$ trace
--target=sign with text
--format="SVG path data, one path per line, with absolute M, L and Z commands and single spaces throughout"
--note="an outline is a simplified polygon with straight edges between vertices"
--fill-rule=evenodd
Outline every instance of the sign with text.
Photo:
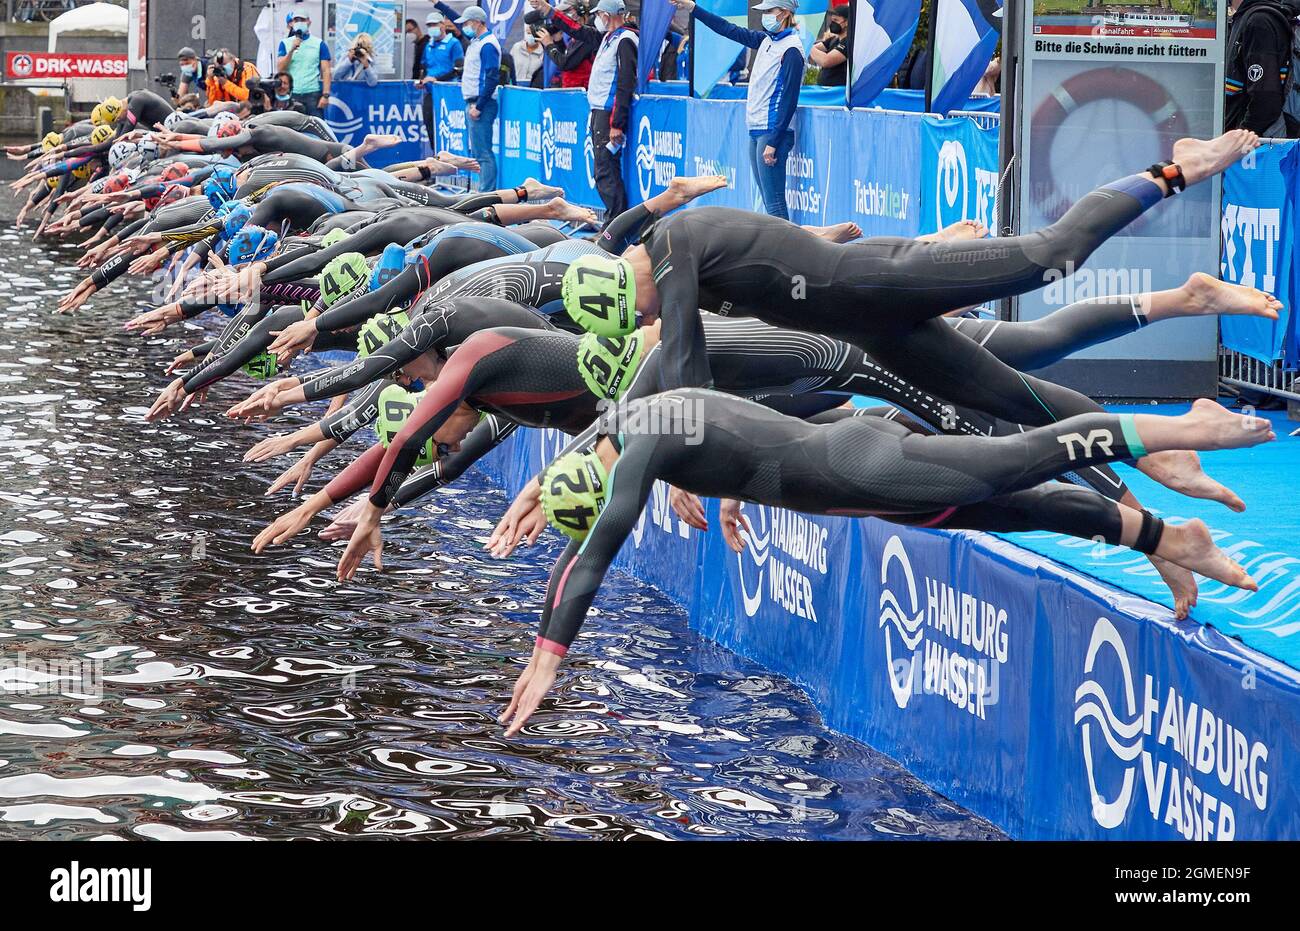
M 100 78 L 125 78 L 127 74 L 127 56 L 122 54 L 56 53 L 19 51 L 6 53 L 5 72 L 7 78 L 12 80 L 31 79 Z

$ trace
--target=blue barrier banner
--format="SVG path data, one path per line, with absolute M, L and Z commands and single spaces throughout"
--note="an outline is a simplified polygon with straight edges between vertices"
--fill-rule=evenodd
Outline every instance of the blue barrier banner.
M 845 205 L 840 198 L 850 183 L 850 164 L 853 158 L 852 139 L 844 109 L 808 108 L 801 113 L 796 125 L 796 141 L 787 160 L 786 202 L 791 221 L 803 225 L 822 225 L 843 220 Z
M 1221 221 L 1221 279 L 1270 292 L 1284 304 L 1279 321 L 1247 316 L 1228 316 L 1220 319 L 1222 345 L 1267 363 L 1282 359 L 1286 334 L 1291 324 L 1291 301 L 1294 290 L 1295 187 L 1297 183 L 1297 142 L 1263 146 L 1224 173 Z
M 369 133 L 390 134 L 401 137 L 403 141 L 394 147 L 381 150 L 367 159 L 373 167 L 384 167 L 391 164 L 423 158 L 426 153 L 427 137 L 422 114 L 422 91 L 410 82 L 384 81 L 371 88 L 360 82 L 338 82 L 333 86 L 325 118 L 342 142 L 359 144 Z
M 464 101 L 458 84 L 435 82 L 427 86 L 432 97 L 436 139 L 430 141 L 434 151 L 446 151 L 466 157 L 471 156 L 468 128 L 468 120 L 465 112 Z
M 920 133 L 920 162 L 921 212 L 919 232 L 923 234 L 936 231 L 962 219 L 975 219 L 991 229 L 996 227 L 994 204 L 999 177 L 998 136 L 996 129 L 981 129 L 972 120 L 964 118 L 945 119 L 922 117 Z
M 850 145 L 830 193 L 836 205 L 829 215 L 833 220 L 850 219 L 862 228 L 864 236 L 888 235 L 913 237 L 921 233 L 921 188 L 918 168 L 921 164 L 921 121 L 912 115 L 893 113 L 843 113 L 838 115 L 845 125 L 838 130 Z
M 501 185 L 514 185 L 528 177 L 542 178 L 541 147 L 541 95 L 544 91 L 521 88 L 502 88 L 500 92 L 499 115 L 501 130 L 501 146 L 498 155 L 498 170 Z
M 694 175 L 722 174 L 728 179 L 728 186 L 698 199 L 695 203 L 701 206 L 725 206 L 743 209 L 762 209 L 757 188 L 753 181 L 751 162 L 751 141 L 746 125 L 744 106 L 733 102 L 689 99 L 687 113 L 686 158 L 687 173 Z
M 589 109 L 585 90 L 522 91 L 537 96 L 542 173 L 541 180 L 562 187 L 569 201 L 587 206 L 600 206 L 601 202 L 595 190 L 594 164 L 589 127 Z
M 668 488 L 659 482 L 614 567 L 659 588 L 684 608 L 697 631 L 795 681 L 807 692 L 830 726 L 886 753 L 953 800 L 1025 839 L 1274 839 L 1300 836 L 1300 783 L 1295 778 L 1300 742 L 1300 673 L 1196 622 L 1175 622 L 1168 612 L 989 535 L 919 530 L 874 520 L 816 517 L 745 503 L 746 549 L 733 554 L 717 531 L 701 533 L 684 525 L 669 506 Z M 512 493 L 539 470 L 566 442 L 558 431 L 520 430 L 481 464 Z M 705 502 L 710 526 L 718 527 L 717 502 Z
M 624 151 L 623 172 L 629 205 L 634 205 L 664 191 L 669 181 L 675 176 L 696 174 L 686 166 L 687 113 L 689 99 L 682 97 L 641 96 L 633 101 L 629 142 Z

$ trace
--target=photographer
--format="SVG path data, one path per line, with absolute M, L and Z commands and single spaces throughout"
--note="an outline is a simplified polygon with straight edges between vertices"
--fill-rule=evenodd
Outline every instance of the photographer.
M 255 66 L 250 62 L 245 62 L 239 59 L 228 49 L 222 49 L 217 52 L 207 70 L 206 81 L 206 99 L 208 103 L 224 101 L 248 102 L 251 90 L 260 76 Z
M 848 5 L 839 5 L 832 8 L 827 14 L 825 30 L 817 42 L 812 45 L 809 54 L 809 60 L 819 67 L 817 82 L 819 86 L 845 86 L 847 82 L 848 61 L 847 56 L 847 40 L 850 11 Z
M 292 76 L 286 72 L 280 72 L 274 78 L 259 81 L 250 98 L 250 112 L 254 115 L 270 111 L 288 111 L 306 114 L 306 108 L 293 97 L 293 85 Z
M 293 13 L 290 22 L 290 35 L 279 44 L 278 70 L 291 74 L 295 90 L 293 98 L 301 103 L 308 115 L 319 116 L 328 105 L 332 75 L 331 70 L 331 57 L 328 45 L 310 33 L 310 18 L 304 13 Z
M 567 35 L 557 22 L 561 17 L 573 30 L 579 30 L 586 22 L 586 11 L 574 0 L 558 0 L 553 6 L 543 10 L 537 6 L 525 16 L 525 21 L 538 23 L 542 28 L 536 33 L 546 53 L 560 73 L 560 87 L 586 89 L 601 36 L 593 30 Z
M 202 77 L 206 69 L 206 63 L 201 60 L 194 48 L 187 46 L 180 49 L 177 54 L 179 81 L 173 91 L 174 98 L 179 100 L 190 94 L 197 94 L 203 90 Z
M 345 59 L 334 72 L 334 79 L 339 82 L 354 81 L 363 81 L 370 87 L 374 87 L 378 82 L 378 77 L 373 67 L 374 54 L 372 37 L 367 33 L 360 33 L 353 42 Z
M 511 57 L 515 73 L 514 84 L 536 88 L 542 88 L 543 61 L 545 57 L 538 34 L 543 29 L 530 27 L 525 29 L 524 36 L 511 47 Z

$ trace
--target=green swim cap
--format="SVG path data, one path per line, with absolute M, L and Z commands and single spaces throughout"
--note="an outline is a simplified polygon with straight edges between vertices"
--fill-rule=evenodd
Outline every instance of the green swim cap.
M 339 228 L 335 228 L 326 233 L 322 238 L 320 244 L 322 248 L 329 248 L 347 238 L 348 234 L 344 229 Z
M 403 310 L 394 312 L 378 314 L 368 319 L 357 332 L 358 342 L 357 354 L 360 359 L 366 358 L 396 337 L 410 322 L 408 315 Z
M 585 539 L 605 505 L 608 486 L 608 474 L 597 454 L 573 452 L 557 458 L 541 477 L 541 506 L 548 522 L 563 534 L 576 541 Z
M 252 358 L 242 366 L 242 370 L 255 379 L 266 380 L 275 376 L 278 371 L 278 361 L 276 355 L 263 352 Z
M 386 448 L 390 445 L 407 422 L 418 404 L 424 396 L 424 391 L 416 393 L 410 392 L 400 385 L 390 385 L 381 391 L 378 401 L 379 410 L 376 429 L 381 445 Z M 428 465 L 434 461 L 433 438 L 430 437 L 416 460 L 416 466 Z
M 579 373 L 591 392 L 599 398 L 615 401 L 619 400 L 626 391 L 639 366 L 642 354 L 643 338 L 639 331 L 625 337 L 602 337 L 595 333 L 587 333 L 581 338 L 577 353 L 577 361 Z
M 321 273 L 320 280 L 321 297 L 325 307 L 329 308 L 354 291 L 362 282 L 367 281 L 370 275 L 370 270 L 364 255 L 358 252 L 350 252 L 339 256 L 329 262 Z
M 610 256 L 587 255 L 574 260 L 565 272 L 562 281 L 562 301 L 570 317 L 586 330 L 607 337 L 625 336 L 636 328 L 635 320 L 636 292 L 632 266 L 627 260 Z

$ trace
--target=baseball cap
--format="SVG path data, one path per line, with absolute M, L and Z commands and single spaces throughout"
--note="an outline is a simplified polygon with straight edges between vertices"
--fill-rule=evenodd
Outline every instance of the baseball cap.
M 425 25 L 435 25 L 444 21 L 445 17 L 441 12 L 434 10 L 429 13 L 425 20 Z
M 759 11 L 766 11 L 776 9 L 783 9 L 793 12 L 797 10 L 798 4 L 797 0 L 763 0 L 752 8 Z
M 184 46 L 177 53 L 177 59 L 189 59 L 198 57 L 194 47 Z
M 626 12 L 626 7 L 623 0 L 600 0 L 595 6 L 593 11 L 611 15 L 620 14 Z
M 465 9 L 460 17 L 454 21 L 459 25 L 471 21 L 480 21 L 486 23 L 488 20 L 487 12 L 480 6 L 472 5 Z

